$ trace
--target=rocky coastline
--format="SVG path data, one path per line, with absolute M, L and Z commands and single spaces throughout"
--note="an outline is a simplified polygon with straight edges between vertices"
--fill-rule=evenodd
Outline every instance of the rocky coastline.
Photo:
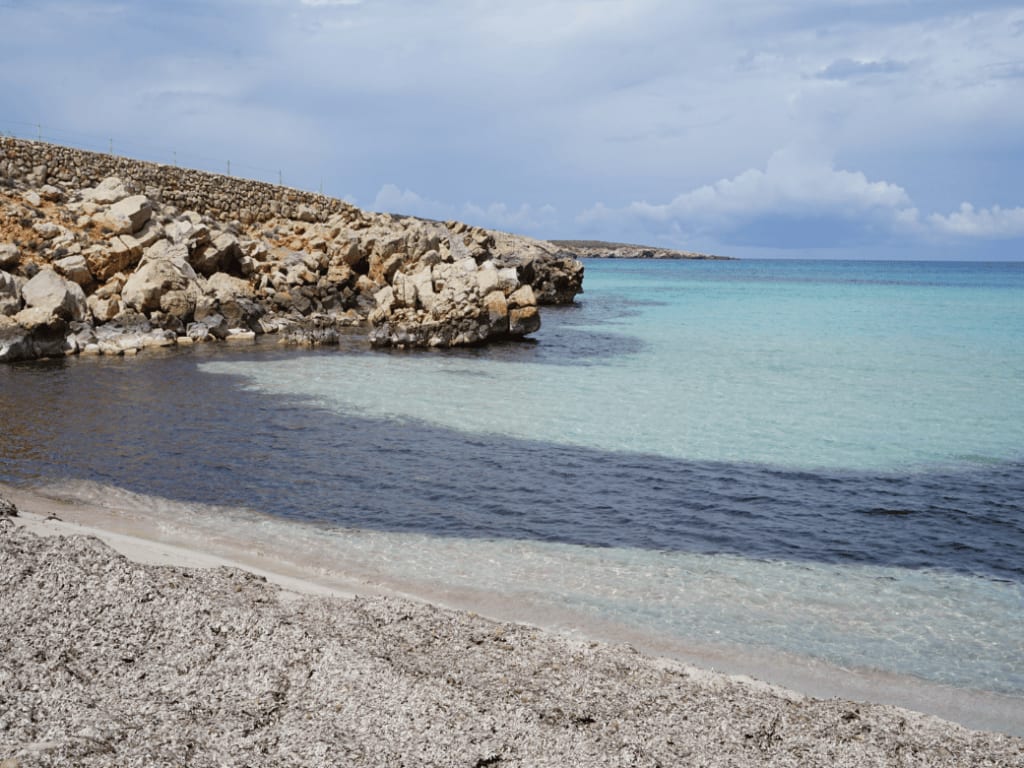
M 576 258 L 615 259 L 693 260 L 733 260 L 732 257 L 722 256 L 690 251 L 685 251 L 649 246 L 600 241 L 554 240 L 550 242 L 563 252 Z
M 452 221 L 440 222 L 363 211 L 345 202 L 272 185 L 16 139 L 0 138 L 0 362 L 75 354 L 130 355 L 145 349 L 216 341 L 251 342 L 257 335 L 272 334 L 291 344 L 331 344 L 347 328 L 367 325 L 369 344 L 384 347 L 449 347 L 525 337 L 540 328 L 540 305 L 570 303 L 582 289 L 583 265 L 551 244 Z

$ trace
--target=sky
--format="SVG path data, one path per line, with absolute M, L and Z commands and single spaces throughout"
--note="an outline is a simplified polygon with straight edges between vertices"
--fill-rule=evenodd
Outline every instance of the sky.
M 179 0 L 175 2 L 95 0 L 0 0 L 0 132 L 225 173 L 263 179 L 347 199 L 364 208 L 466 222 L 548 239 L 604 239 L 743 257 L 1024 260 L 1024 3 L 993 0 L 716 0 Z

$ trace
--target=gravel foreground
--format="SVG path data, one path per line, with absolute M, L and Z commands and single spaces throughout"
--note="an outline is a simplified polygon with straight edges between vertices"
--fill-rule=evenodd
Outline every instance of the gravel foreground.
M 1024 739 L 965 729 L 949 722 L 894 707 L 814 699 L 640 655 L 628 647 L 583 643 L 525 626 L 497 623 L 470 614 L 394 598 L 350 599 L 295 595 L 237 568 L 201 570 L 133 563 L 91 536 L 39 536 L 7 520 L 0 529 L 0 768 L 39 766 L 569 766 L 1024 766 Z

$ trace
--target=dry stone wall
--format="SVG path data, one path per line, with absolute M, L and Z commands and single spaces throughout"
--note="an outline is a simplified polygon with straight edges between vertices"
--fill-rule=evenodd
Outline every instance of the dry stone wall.
M 106 178 L 114 176 L 133 183 L 152 200 L 184 210 L 191 210 L 222 220 L 236 219 L 245 224 L 266 221 L 276 217 L 312 221 L 324 221 L 332 215 L 344 212 L 353 207 L 342 201 L 319 194 L 236 177 L 131 159 L 115 155 L 92 152 L 36 141 L 0 136 L 0 178 L 8 177 L 38 188 L 50 183 L 73 189 L 94 187 Z

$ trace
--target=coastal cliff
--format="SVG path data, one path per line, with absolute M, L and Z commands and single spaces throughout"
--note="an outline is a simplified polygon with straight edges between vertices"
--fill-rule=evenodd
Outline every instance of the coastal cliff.
M 364 211 L 341 200 L 259 182 L 11 138 L 0 138 L 0 361 L 75 354 L 133 354 L 148 347 L 223 340 L 248 341 L 261 334 L 278 334 L 282 340 L 305 344 L 333 343 L 345 327 L 367 325 L 373 346 L 445 347 L 524 337 L 540 328 L 539 305 L 569 303 L 582 289 L 583 266 L 551 244 L 453 221 L 439 222 Z

